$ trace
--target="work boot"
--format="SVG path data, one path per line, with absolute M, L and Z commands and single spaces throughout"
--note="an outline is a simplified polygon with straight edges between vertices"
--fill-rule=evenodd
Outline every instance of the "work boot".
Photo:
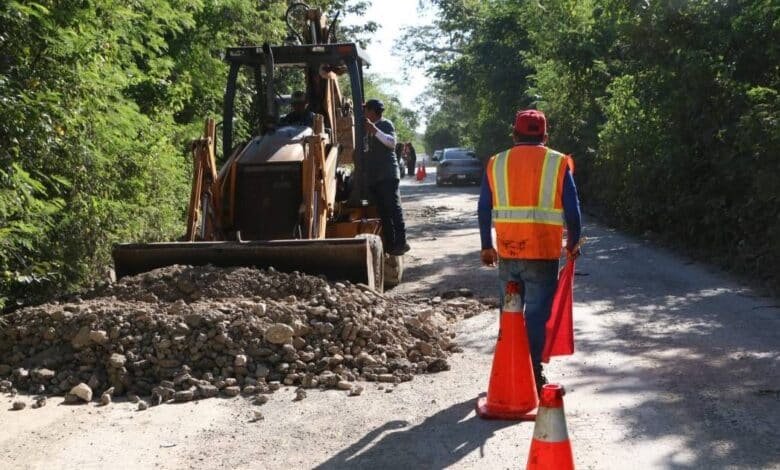
M 402 243 L 404 244 L 388 249 L 387 252 L 388 254 L 394 256 L 401 256 L 408 252 L 411 248 L 409 244 L 406 242 Z
M 546 376 L 544 374 L 543 369 L 541 364 L 534 366 L 534 376 L 536 384 L 537 392 L 540 396 L 543 386 L 548 383 Z

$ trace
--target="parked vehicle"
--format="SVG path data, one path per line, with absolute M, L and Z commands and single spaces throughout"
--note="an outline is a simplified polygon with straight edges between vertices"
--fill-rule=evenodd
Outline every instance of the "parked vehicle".
M 440 186 L 446 183 L 451 184 L 480 184 L 482 180 L 484 169 L 482 162 L 477 158 L 476 154 L 472 149 L 462 148 L 447 148 L 442 151 L 441 158 L 437 166 L 436 179 L 436 184 Z
M 441 158 L 443 150 L 435 150 L 432 156 L 431 160 L 434 162 L 439 162 Z

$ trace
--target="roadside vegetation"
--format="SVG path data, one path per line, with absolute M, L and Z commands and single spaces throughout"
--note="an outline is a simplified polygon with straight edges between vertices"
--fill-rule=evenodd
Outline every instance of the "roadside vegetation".
M 398 46 L 412 67 L 425 67 L 435 80 L 426 112 L 428 123 L 425 139 L 428 152 L 447 146 L 468 145 L 484 158 L 509 145 L 510 124 L 517 108 L 536 107 L 548 115 L 551 147 L 574 154 L 578 181 L 586 208 L 610 223 L 633 232 L 652 234 L 698 257 L 723 265 L 780 290 L 780 235 L 780 93 L 780 4 L 772 0 L 753 0 L 648 2 L 608 0 L 550 0 L 521 2 L 461 0 L 427 0 L 422 3 L 436 11 L 434 26 L 408 29 Z

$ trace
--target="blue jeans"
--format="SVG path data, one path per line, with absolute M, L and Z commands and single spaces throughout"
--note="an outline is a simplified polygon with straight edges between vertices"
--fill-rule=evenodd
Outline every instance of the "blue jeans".
M 559 260 L 537 260 L 505 259 L 501 258 L 498 263 L 499 279 L 499 305 L 503 306 L 506 284 L 510 281 L 519 282 L 521 289 L 521 296 L 524 308 L 527 332 L 532 361 L 535 368 L 539 368 L 545 340 L 545 325 L 551 313 L 552 302 L 557 286 Z

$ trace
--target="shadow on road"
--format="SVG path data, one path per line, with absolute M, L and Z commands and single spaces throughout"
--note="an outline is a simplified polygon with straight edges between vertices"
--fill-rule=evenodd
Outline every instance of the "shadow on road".
M 775 299 L 761 300 L 705 269 L 680 259 L 641 240 L 625 237 L 614 231 L 588 223 L 583 231 L 589 238 L 577 268 L 575 301 L 590 311 L 578 322 L 575 308 L 577 364 L 562 362 L 560 367 L 570 369 L 565 382 L 575 393 L 578 387 L 591 387 L 612 415 L 603 424 L 617 423 L 629 432 L 609 437 L 632 446 L 657 449 L 658 455 L 636 455 L 641 463 L 671 469 L 748 468 L 780 468 L 780 310 Z M 401 188 L 403 201 L 412 203 L 418 219 L 409 232 L 435 248 L 438 241 L 462 236 L 465 228 L 477 229 L 476 208 L 479 189 L 475 187 L 440 187 L 408 183 Z M 342 452 L 331 468 L 348 463 L 370 467 L 374 458 L 381 467 L 439 468 L 463 457 L 454 446 L 461 445 L 457 434 L 443 433 L 437 442 L 422 444 L 426 435 L 416 427 L 384 435 L 376 445 L 357 444 Z M 408 282 L 418 282 L 431 293 L 457 287 L 470 287 L 480 296 L 495 296 L 496 271 L 479 268 L 479 243 L 463 239 L 462 247 L 436 251 L 435 257 L 410 265 L 406 274 Z M 474 207 L 473 212 L 446 212 L 454 197 Z M 451 459 L 440 461 L 428 446 L 444 446 Z M 422 423 L 429 428 L 437 428 L 428 421 L 438 419 L 449 423 L 450 408 Z M 407 446 L 411 457 L 401 456 Z M 480 352 L 490 354 L 487 345 Z M 584 430 L 588 423 L 577 423 Z
M 401 188 L 407 222 L 408 239 L 414 250 L 408 255 L 413 259 L 407 265 L 404 275 L 404 283 L 417 293 L 429 295 L 439 295 L 449 290 L 465 287 L 471 289 L 477 297 L 496 297 L 495 271 L 482 269 L 479 256 L 480 246 L 478 233 L 477 206 L 479 188 L 474 186 L 450 186 L 438 187 L 428 182 L 422 184 L 407 181 Z M 427 256 L 415 258 L 415 248 L 429 251 Z M 453 247 L 442 247 L 441 243 L 449 244 Z
M 318 470 L 341 469 L 388 469 L 409 468 L 442 469 L 451 466 L 478 448 L 482 457 L 484 444 L 498 429 L 517 424 L 509 421 L 488 421 L 480 419 L 473 412 L 476 400 L 470 400 L 453 405 L 427 418 L 420 424 L 410 427 L 407 421 L 390 421 L 369 432 L 362 438 L 317 467 Z
M 724 285 L 724 281 L 658 250 L 604 229 L 598 229 L 589 240 L 586 255 L 576 269 L 587 275 L 576 280 L 575 301 L 597 308 L 593 315 L 607 327 L 595 338 L 575 332 L 578 354 L 585 357 L 611 351 L 618 361 L 627 361 L 628 366 L 614 367 L 591 360 L 577 367 L 575 386 L 595 386 L 603 398 L 621 400 L 627 395 L 641 398 L 637 406 L 619 408 L 619 420 L 631 431 L 624 437 L 626 441 L 656 441 L 674 439 L 684 451 L 658 456 L 664 468 L 675 469 L 731 468 L 778 468 L 780 464 L 780 439 L 777 426 L 780 421 L 780 318 L 778 309 L 764 308 L 746 300 L 748 294 Z
M 429 261 L 412 265 L 406 268 L 404 275 L 404 282 L 413 283 L 432 278 L 437 281 L 427 291 L 427 295 L 440 295 L 445 292 L 459 288 L 469 288 L 478 298 L 492 298 L 497 297 L 498 290 L 497 283 L 497 271 L 486 268 L 482 268 L 479 256 L 480 252 L 478 248 L 464 247 L 463 253 L 455 255 L 448 255 L 433 259 Z

